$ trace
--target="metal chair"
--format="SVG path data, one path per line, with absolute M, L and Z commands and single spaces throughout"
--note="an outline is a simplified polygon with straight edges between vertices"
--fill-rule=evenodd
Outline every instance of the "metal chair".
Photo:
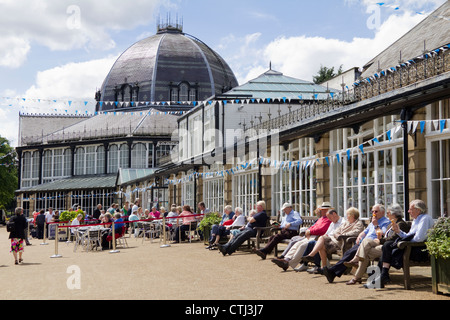
M 97 230 L 88 230 L 86 236 L 86 248 L 85 246 L 86 251 L 92 250 L 95 248 L 97 251 L 100 247 L 101 249 L 101 233 L 100 229 L 95 229 Z

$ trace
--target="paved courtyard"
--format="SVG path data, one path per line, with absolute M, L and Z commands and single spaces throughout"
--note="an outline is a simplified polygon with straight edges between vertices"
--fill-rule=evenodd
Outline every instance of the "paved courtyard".
M 335 283 L 329 284 L 324 276 L 296 272 L 292 270 L 284 272 L 268 260 L 262 260 L 254 254 L 239 252 L 225 257 L 217 251 L 205 250 L 203 244 L 199 242 L 176 244 L 161 249 L 158 238 L 151 243 L 148 239 L 143 244 L 141 239 L 127 238 L 129 248 L 118 248 L 119 253 L 101 252 L 85 252 L 80 248 L 74 253 L 72 244 L 58 242 L 58 252 L 62 258 L 50 258 L 55 252 L 55 244 L 53 240 L 47 241 L 48 245 L 41 245 L 42 240 L 35 239 L 31 240 L 32 245 L 25 248 L 23 265 L 14 265 L 13 257 L 9 250 L 8 234 L 5 227 L 0 227 L 0 282 L 2 286 L 0 293 L 0 299 L 51 300 L 128 300 L 266 300 L 439 300 L 450 300 L 449 296 L 433 294 L 431 290 L 431 277 L 429 268 L 413 268 L 413 290 L 407 291 L 403 289 L 401 272 L 392 272 L 393 283 L 384 289 L 374 290 L 363 289 L 361 285 L 348 286 L 344 283 L 350 279 L 351 275 L 336 278 Z

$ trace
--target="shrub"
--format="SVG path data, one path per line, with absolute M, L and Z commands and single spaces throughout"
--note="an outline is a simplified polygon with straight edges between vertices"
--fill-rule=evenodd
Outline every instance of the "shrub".
M 426 243 L 426 245 L 430 255 L 434 256 L 435 258 L 450 259 L 450 217 L 440 217 L 437 221 L 433 228 L 428 231 L 428 237 Z

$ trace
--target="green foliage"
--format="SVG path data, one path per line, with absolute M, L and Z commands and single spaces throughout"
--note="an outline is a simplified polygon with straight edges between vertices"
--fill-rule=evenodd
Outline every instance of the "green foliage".
M 342 65 L 341 65 L 338 70 L 336 74 L 334 68 L 334 67 L 329 68 L 321 65 L 317 75 L 313 77 L 313 82 L 317 84 L 319 84 L 329 80 L 333 78 L 338 75 L 342 74 Z
M 449 259 L 450 257 L 450 217 L 440 217 L 437 221 L 434 227 L 428 231 L 428 237 L 426 243 L 427 248 L 430 254 L 436 258 Z
M 206 214 L 199 224 L 198 227 L 199 230 L 204 231 L 206 227 L 206 229 L 210 229 L 212 225 L 216 224 L 220 224 L 222 217 L 218 214 L 220 213 L 208 213 L 210 214 Z
M 0 201 L 0 208 L 6 209 L 11 208 L 13 202 L 15 197 L 14 192 L 17 188 L 18 184 L 18 179 L 16 163 L 16 154 L 13 147 L 11 147 L 8 140 L 2 137 L 0 137 Z
M 81 210 L 77 210 L 79 211 L 64 211 L 60 214 L 59 219 L 62 222 L 70 222 L 74 220 L 79 215 L 77 214 L 82 214 L 83 216 L 83 221 L 85 217 L 85 213 Z

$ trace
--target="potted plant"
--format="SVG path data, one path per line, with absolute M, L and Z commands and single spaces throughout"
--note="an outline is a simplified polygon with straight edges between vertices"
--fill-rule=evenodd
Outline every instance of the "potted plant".
M 426 245 L 431 257 L 432 276 L 433 288 L 433 293 L 440 293 L 438 292 L 449 294 L 450 292 L 450 217 L 440 217 L 437 221 L 433 228 L 429 230 Z
M 212 225 L 216 224 L 220 224 L 222 218 L 219 213 L 213 212 L 214 213 L 209 213 L 205 215 L 198 225 L 198 229 L 202 231 L 204 236 L 204 243 L 208 243 L 209 239 L 209 235 L 211 231 L 212 227 Z

